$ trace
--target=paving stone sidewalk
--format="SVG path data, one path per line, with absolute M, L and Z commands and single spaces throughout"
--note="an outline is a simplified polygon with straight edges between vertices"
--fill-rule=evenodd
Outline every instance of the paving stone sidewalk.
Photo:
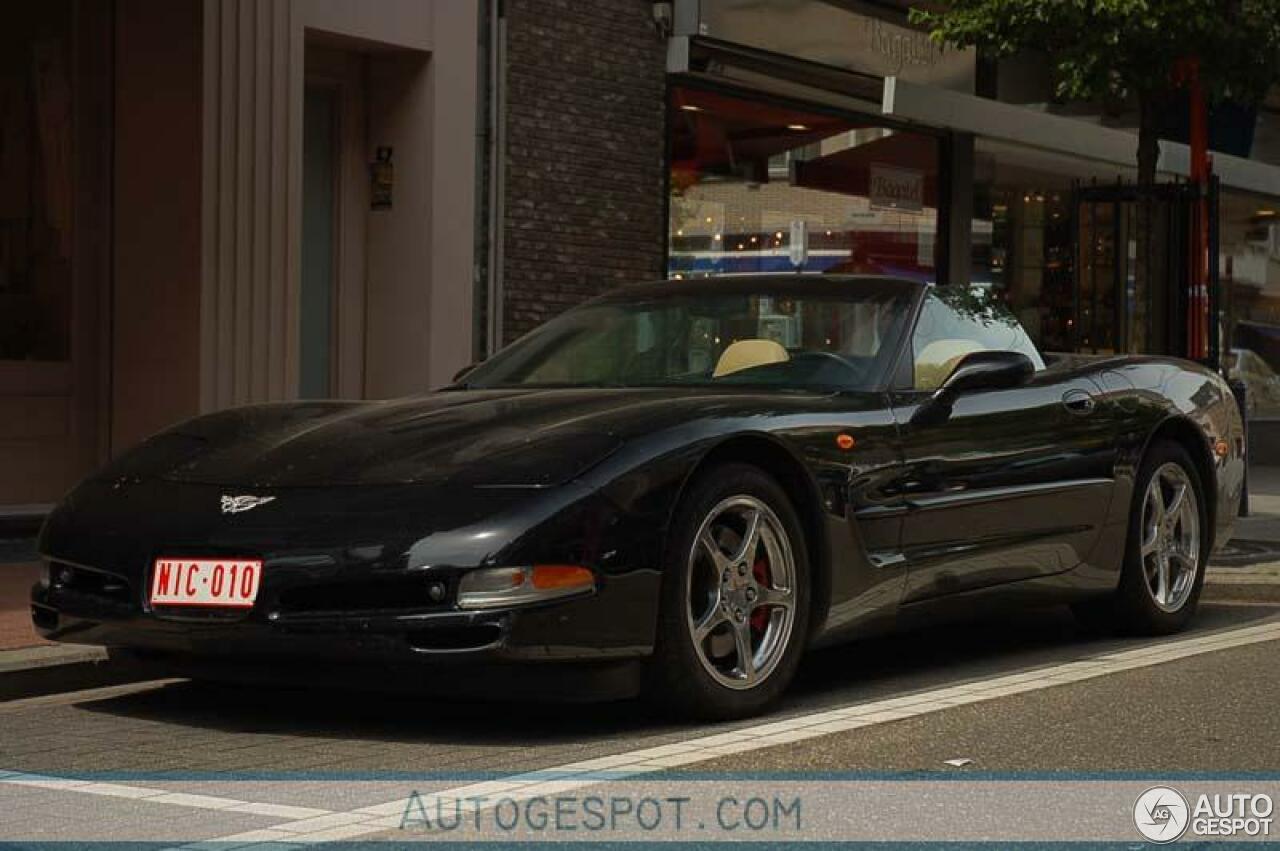
M 1238 518 L 1232 539 L 1224 549 L 1218 553 L 1211 565 L 1207 579 L 1211 583 L 1237 583 L 1245 581 L 1256 581 L 1268 584 L 1280 584 L 1280 466 L 1255 466 L 1250 472 L 1250 516 Z
M 0 563 L 0 652 L 21 648 L 48 644 L 37 637 L 32 628 L 28 601 L 31 587 L 38 579 L 39 569 L 37 564 L 28 562 L 20 563 Z

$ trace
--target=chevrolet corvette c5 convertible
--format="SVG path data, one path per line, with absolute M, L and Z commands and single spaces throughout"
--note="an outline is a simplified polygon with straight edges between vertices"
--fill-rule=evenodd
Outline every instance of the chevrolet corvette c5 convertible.
M 201 416 L 155 435 L 76 487 L 48 518 L 39 542 L 46 573 L 32 591 L 33 622 L 45 639 L 106 646 L 111 654 L 182 676 L 344 682 L 455 694 L 536 692 L 597 698 L 641 694 L 686 717 L 729 718 L 759 712 L 780 697 L 807 648 L 992 607 L 1067 603 L 1087 622 L 1151 635 L 1179 630 L 1193 617 L 1211 550 L 1227 541 L 1242 493 L 1245 443 L 1237 404 L 1222 377 L 1191 362 L 1144 356 L 1044 358 L 1012 315 L 982 291 L 883 278 L 793 275 L 670 281 L 623 288 L 560 315 L 436 392 L 392 401 L 305 401 L 258 405 Z

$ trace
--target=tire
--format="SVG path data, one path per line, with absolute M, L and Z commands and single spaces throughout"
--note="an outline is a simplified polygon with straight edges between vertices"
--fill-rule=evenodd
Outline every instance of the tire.
M 654 652 L 646 670 L 645 697 L 668 712 L 683 718 L 726 720 L 755 715 L 777 700 L 792 680 L 804 649 L 809 622 L 811 576 L 806 543 L 796 510 L 775 480 L 756 467 L 735 463 L 715 466 L 698 476 L 679 505 L 665 549 L 663 578 Z M 743 537 L 752 516 L 757 518 L 755 544 L 744 555 Z M 742 666 L 743 657 L 750 659 L 749 669 Z
M 1187 451 L 1177 443 L 1162 440 L 1148 450 L 1136 479 L 1120 582 L 1114 593 L 1108 597 L 1076 603 L 1072 610 L 1085 626 L 1145 635 L 1164 635 L 1183 630 L 1193 618 L 1202 588 L 1210 549 L 1210 530 L 1203 482 Z M 1162 557 L 1168 564 L 1162 586 L 1159 567 Z M 1176 494 L 1184 487 L 1189 502 L 1177 502 Z M 1179 514 L 1161 525 L 1160 516 L 1168 518 L 1171 507 Z M 1155 504 L 1157 490 L 1161 504 Z M 1154 481 L 1160 476 L 1158 489 Z

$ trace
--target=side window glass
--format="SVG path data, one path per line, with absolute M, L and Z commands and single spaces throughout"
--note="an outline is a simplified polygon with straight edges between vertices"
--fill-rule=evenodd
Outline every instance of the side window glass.
M 927 295 L 913 339 L 914 369 L 914 389 L 925 391 L 937 390 L 964 356 L 977 351 L 1013 351 L 1021 353 L 1031 359 L 1037 370 L 1044 369 L 1044 363 L 1034 345 L 1013 315 L 983 290 L 947 287 L 931 289 Z

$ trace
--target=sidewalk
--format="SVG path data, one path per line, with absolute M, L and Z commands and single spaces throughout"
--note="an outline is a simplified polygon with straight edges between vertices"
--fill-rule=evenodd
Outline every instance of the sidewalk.
M 1280 560 L 1280 466 L 1257 466 L 1251 469 L 1249 481 L 1250 497 L 1250 516 L 1238 519 L 1232 542 L 1270 543 L 1278 551 L 1272 560 Z
M 0 559 L 0 651 L 48 644 L 36 636 L 32 627 L 28 602 L 31 587 L 38 579 L 39 569 L 36 563 L 7 563 Z
M 1250 471 L 1250 516 L 1238 518 L 1232 539 L 1211 563 L 1206 576 L 1206 596 L 1212 599 L 1257 599 L 1280 600 L 1280 466 L 1255 466 Z
M 44 641 L 36 635 L 32 626 L 29 605 L 30 589 L 39 577 L 39 565 L 35 563 L 30 541 L 0 540 L 0 701 L 120 683 L 138 679 L 138 673 L 107 664 L 107 653 L 100 647 L 62 645 Z

